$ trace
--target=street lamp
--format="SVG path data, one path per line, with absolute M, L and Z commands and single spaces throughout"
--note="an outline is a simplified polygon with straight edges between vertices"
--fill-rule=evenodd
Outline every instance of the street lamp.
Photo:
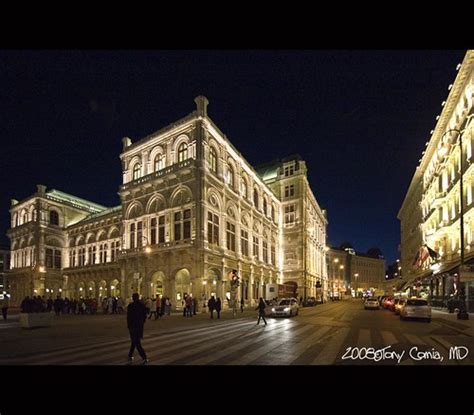
M 358 281 L 359 273 L 355 273 L 354 275 L 355 279 L 355 287 L 356 295 L 357 297 Z
M 457 129 L 450 129 L 445 132 L 441 138 L 441 142 L 448 133 L 454 132 L 458 134 L 459 138 L 460 160 L 460 178 L 459 182 L 460 196 L 460 251 L 461 249 L 460 258 L 460 263 L 458 275 L 458 281 L 460 293 L 459 297 L 460 301 L 457 318 L 463 320 L 468 320 L 469 316 L 466 310 L 466 307 L 464 291 L 460 289 L 461 277 L 461 271 L 464 267 L 464 211 L 463 188 L 463 177 L 464 171 L 463 162 L 462 139 L 462 132 Z M 439 149 L 438 153 L 439 157 L 444 157 L 448 151 L 447 146 L 444 146 Z

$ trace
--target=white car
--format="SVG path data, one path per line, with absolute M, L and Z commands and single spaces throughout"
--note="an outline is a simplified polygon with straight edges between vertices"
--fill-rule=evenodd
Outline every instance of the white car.
M 378 299 L 374 297 L 370 297 L 366 299 L 364 305 L 364 309 L 379 309 L 380 307 L 380 305 Z
M 400 319 L 403 320 L 409 318 L 420 318 L 424 319 L 428 322 L 431 322 L 432 315 L 431 310 L 431 306 L 429 305 L 427 300 L 420 299 L 407 299 L 405 303 L 401 306 L 400 311 Z
M 282 298 L 278 303 L 278 304 L 272 307 L 272 316 L 287 316 L 292 317 L 290 316 L 298 315 L 299 311 L 299 307 L 297 299 L 293 298 Z

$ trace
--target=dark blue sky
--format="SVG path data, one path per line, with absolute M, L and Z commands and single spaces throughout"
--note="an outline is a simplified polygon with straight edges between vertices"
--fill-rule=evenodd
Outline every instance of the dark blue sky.
M 117 191 L 121 178 L 120 154 L 122 136 L 138 139 L 186 115 L 195 109 L 193 98 L 202 93 L 210 100 L 208 111 L 210 116 L 251 164 L 255 165 L 294 153 L 300 153 L 307 162 L 310 183 L 320 205 L 328 211 L 330 244 L 338 245 L 347 239 L 360 252 L 379 245 L 389 263 L 398 257 L 399 223 L 396 217 L 426 141 L 457 72 L 456 65 L 462 61 L 465 51 L 420 50 L 400 51 L 353 50 L 271 51 L 77 51 L 0 51 L 1 152 L 0 161 L 2 168 L 0 230 L 3 243 L 8 242 L 4 234 L 9 225 L 10 198 L 22 199 L 33 193 L 39 183 L 109 206 L 119 204 Z

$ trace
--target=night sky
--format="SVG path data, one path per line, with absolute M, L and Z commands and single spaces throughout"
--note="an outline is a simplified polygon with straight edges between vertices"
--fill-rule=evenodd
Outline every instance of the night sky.
M 348 240 L 361 253 L 374 246 L 380 247 L 389 263 L 397 258 L 400 238 L 399 223 L 396 217 L 430 132 L 448 94 L 448 85 L 454 82 L 457 64 L 463 61 L 465 50 L 356 51 L 352 50 L 272 51 L 15 51 L 0 51 L 1 143 L 0 243 L 9 244 L 5 233 L 9 226 L 10 198 L 22 199 L 34 193 L 38 183 L 108 206 L 119 205 L 117 191 L 121 181 L 120 155 L 124 135 L 137 140 L 181 118 L 195 109 L 194 97 L 201 94 L 209 98 L 208 114 L 250 163 L 255 165 L 300 152 L 306 162 L 313 191 L 321 207 L 328 210 L 328 242 L 334 246 Z

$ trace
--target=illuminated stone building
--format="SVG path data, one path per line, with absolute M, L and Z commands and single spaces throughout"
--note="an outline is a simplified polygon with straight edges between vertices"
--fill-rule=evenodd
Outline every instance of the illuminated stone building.
M 423 152 L 398 215 L 401 225 L 401 254 L 402 280 L 397 289 L 408 289 L 418 295 L 428 296 L 435 305 L 446 305 L 446 300 L 459 291 L 460 239 L 460 227 L 462 218 L 464 225 L 465 262 L 469 267 L 474 261 L 474 211 L 473 207 L 474 173 L 473 145 L 474 141 L 474 51 L 469 50 L 459 68 L 454 84 L 449 86 L 449 95 L 442 105 L 441 114 L 436 117 L 437 122 Z M 461 277 L 461 282 L 466 291 L 470 308 L 474 309 L 474 289 L 470 272 Z M 463 180 L 463 198 L 464 215 L 461 219 L 460 189 L 460 178 L 462 174 Z M 462 153 L 460 149 L 460 137 L 462 141 Z M 461 170 L 461 155 L 463 169 Z
M 180 306 L 184 295 L 190 293 L 204 304 L 211 294 L 228 299 L 230 288 L 229 274 L 236 269 L 240 278 L 239 297 L 252 306 L 265 292 L 265 284 L 280 283 L 292 286 L 297 296 L 315 296 L 318 280 L 325 288 L 327 279 L 324 250 L 327 224 L 325 212 L 321 210 L 309 186 L 305 162 L 298 156 L 289 157 L 254 169 L 236 149 L 207 115 L 207 99 L 201 96 L 196 98 L 196 111 L 168 126 L 134 143 L 127 137 L 123 139 L 122 164 L 123 180 L 119 190 L 121 205 L 109 208 L 39 185 L 36 193 L 23 201 L 12 200 L 10 237 L 12 258 L 10 278 L 14 302 L 18 303 L 27 294 L 99 297 L 113 295 L 129 298 L 132 292 L 138 290 L 143 296 L 167 295 L 175 308 Z

